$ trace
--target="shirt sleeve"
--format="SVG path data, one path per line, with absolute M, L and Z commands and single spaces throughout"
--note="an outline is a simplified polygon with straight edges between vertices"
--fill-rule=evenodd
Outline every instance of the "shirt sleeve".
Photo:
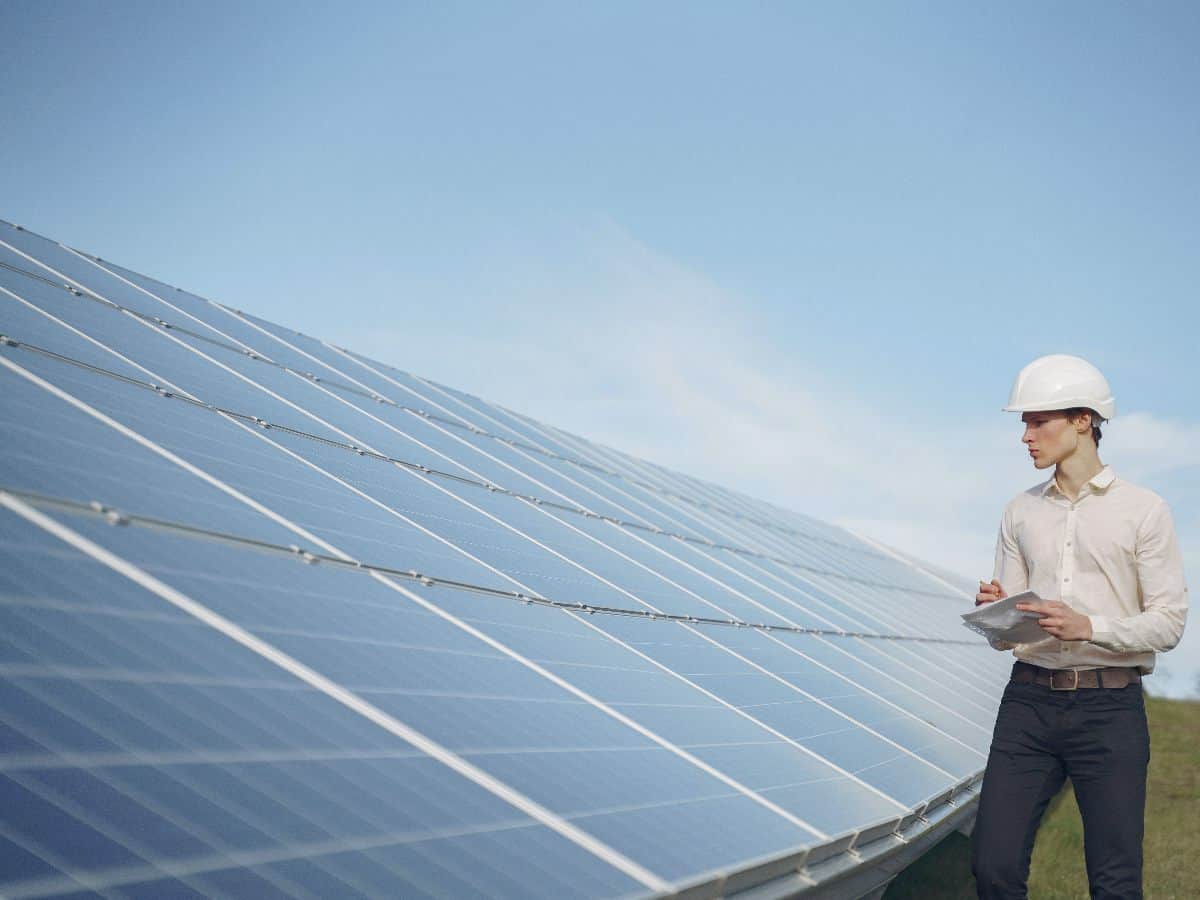
M 993 579 L 999 581 L 1006 595 L 1010 596 L 1026 590 L 1028 586 L 1028 574 L 1026 565 L 1013 531 L 1012 505 L 1010 504 L 1003 513 L 996 545 Z M 988 642 L 995 650 L 1010 650 L 1018 645 L 989 637 Z
M 1092 643 L 1120 652 L 1166 651 L 1177 645 L 1183 633 L 1187 614 L 1188 600 L 1181 553 L 1169 507 L 1161 498 L 1137 528 L 1135 559 L 1139 584 L 1141 613 L 1125 617 L 1089 616 L 1093 632 Z
M 1028 573 L 1026 564 L 1014 534 L 1012 504 L 1005 509 L 1001 522 L 996 547 L 993 578 L 999 581 L 1007 596 L 1022 592 L 1028 588 Z

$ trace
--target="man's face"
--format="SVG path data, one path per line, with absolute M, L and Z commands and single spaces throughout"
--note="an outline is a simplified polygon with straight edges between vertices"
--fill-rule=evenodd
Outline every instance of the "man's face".
M 1026 427 L 1021 441 L 1026 445 L 1036 468 L 1043 469 L 1053 466 L 1072 454 L 1078 447 L 1080 440 L 1080 432 L 1064 411 L 1036 411 L 1024 413 L 1021 418 Z

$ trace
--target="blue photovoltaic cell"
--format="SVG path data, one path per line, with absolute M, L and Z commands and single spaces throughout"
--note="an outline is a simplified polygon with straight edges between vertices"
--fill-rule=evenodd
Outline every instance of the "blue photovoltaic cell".
M 708 845 L 705 858 L 724 865 L 738 853 L 689 812 L 693 804 L 719 804 L 730 818 L 782 849 L 812 838 L 580 699 L 362 574 L 265 554 L 231 554 L 228 547 L 129 528 L 114 528 L 96 519 L 71 520 L 71 527 L 110 548 L 281 649 L 562 814 L 612 822 L 611 839 L 619 850 L 661 869 L 663 861 L 644 859 L 652 833 L 640 831 L 636 823 L 652 808 L 656 820 L 692 846 Z M 561 612 L 475 596 L 465 600 L 475 609 L 483 602 L 489 615 L 518 614 L 532 634 L 541 634 L 542 653 L 569 653 L 573 635 L 586 628 Z M 631 667 L 627 676 L 648 702 L 679 704 L 679 690 L 659 679 L 649 682 Z M 225 741 L 241 737 L 244 725 L 254 732 L 267 729 L 248 714 L 244 723 L 226 729 Z M 607 641 L 600 643 L 610 665 L 617 665 L 626 651 Z M 421 589 L 441 605 L 448 589 Z M 191 653 L 176 675 L 192 675 Z M 123 660 L 124 668 L 144 668 L 147 663 Z M 144 641 L 123 641 L 122 645 L 137 649 Z M 349 610 L 344 597 L 356 600 Z
M 207 529 L 234 531 L 249 538 L 282 541 L 289 533 L 214 487 L 203 482 L 101 422 L 9 370 L 0 367 L 0 388 L 5 418 L 5 439 L 0 445 L 0 460 L 4 473 L 4 486 L 87 502 L 103 501 L 113 506 L 135 503 L 144 515 L 168 518 L 186 508 L 191 524 Z M 46 375 L 66 390 L 83 393 L 83 386 L 105 399 L 142 390 L 25 352 L 18 357 L 29 371 Z M 182 404 L 161 400 L 156 407 L 141 406 L 142 414 L 151 417 L 163 435 L 178 433 L 179 421 L 197 413 Z M 213 442 L 211 433 L 206 436 L 183 432 L 198 457 L 210 448 L 213 455 L 222 452 L 226 444 Z M 151 402 L 158 400 L 153 393 L 145 392 Z M 18 355 L 5 353 L 6 361 Z
M 0 449 L 0 488 L 131 567 L 128 578 L 8 510 L 0 519 L 0 894 L 7 896 L 640 896 L 813 846 L 841 834 L 899 819 L 981 771 L 1006 663 L 957 624 L 968 584 L 812 519 L 594 444 L 475 398 L 1 224 L 0 295 L 0 409 L 7 433 Z M 432 756 L 137 583 L 143 572 L 446 749 Z M 523 604 L 516 593 L 568 604 L 764 624 L 776 630 L 669 621 Z M 327 562 L 308 565 L 291 547 L 412 575 L 383 577 Z M 475 782 L 446 764 L 463 759 L 495 781 Z M 548 811 L 546 822 L 510 801 L 523 796 Z M 580 830 L 574 838 L 550 827 L 558 820 Z
M 559 897 L 589 882 L 593 897 L 628 892 L 639 886 L 504 802 L 156 596 L 7 512 L 0 512 L 0 535 L 7 565 L 0 574 L 0 717 L 15 740 L 4 742 L 0 760 L 0 822 L 21 853 L 4 857 L 0 892 L 9 897 L 35 893 L 36 884 L 68 886 L 71 871 L 122 888 L 126 869 L 141 867 L 146 881 L 161 877 L 164 864 L 197 871 L 181 882 L 199 893 L 217 892 L 232 874 L 263 895 L 317 893 L 322 883 L 342 896 L 453 892 L 454 876 L 434 861 L 444 853 L 476 872 L 498 895 Z M 128 537 L 159 556 L 161 575 L 190 565 L 177 557 L 202 551 L 191 566 L 218 558 L 235 584 L 243 566 L 221 545 L 194 539 L 170 539 L 79 518 L 68 524 L 97 538 Z M 534 885 L 515 880 L 511 856 L 523 843 L 555 860 Z M 225 590 L 230 605 L 255 618 L 244 591 Z M 232 855 L 262 856 L 264 865 L 243 867 Z M 254 553 L 244 566 L 251 571 L 268 558 Z M 274 593 L 287 603 L 290 594 L 275 584 Z M 302 573 L 304 564 L 275 560 Z

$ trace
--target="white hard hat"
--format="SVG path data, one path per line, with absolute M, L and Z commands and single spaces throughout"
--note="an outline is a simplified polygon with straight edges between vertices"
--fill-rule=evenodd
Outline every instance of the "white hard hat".
M 1023 368 L 1015 379 L 1008 404 L 1003 410 L 1016 412 L 1059 410 L 1080 407 L 1093 409 L 1102 419 L 1111 419 L 1114 413 L 1114 400 L 1109 384 L 1101 372 L 1089 362 L 1079 357 L 1061 354 L 1053 354 L 1038 358 Z

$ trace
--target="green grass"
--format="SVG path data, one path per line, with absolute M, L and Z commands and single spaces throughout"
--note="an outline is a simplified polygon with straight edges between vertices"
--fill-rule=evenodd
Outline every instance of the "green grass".
M 1200 897 L 1200 703 L 1147 697 L 1146 704 L 1151 736 L 1151 759 L 1147 787 L 1146 830 L 1144 844 L 1144 888 L 1146 900 L 1195 900 Z M 1089 893 L 1084 865 L 1082 824 L 1069 783 L 1052 803 L 1037 835 L 1031 868 L 1028 896 L 1037 900 L 1086 900 Z M 883 900 L 969 900 L 976 896 L 969 864 L 969 839 L 954 833 L 893 881 Z

